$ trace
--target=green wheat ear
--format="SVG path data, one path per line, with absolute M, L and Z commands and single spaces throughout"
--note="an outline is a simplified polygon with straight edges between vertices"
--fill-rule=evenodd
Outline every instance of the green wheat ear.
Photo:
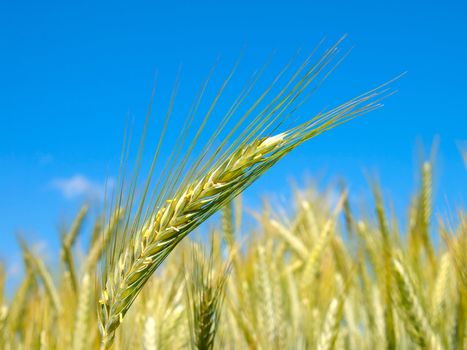
M 98 310 L 100 331 L 102 336 L 102 349 L 111 346 L 116 331 L 135 299 L 151 276 L 180 241 L 213 214 L 222 208 L 287 154 L 302 143 L 347 121 L 381 106 L 380 100 L 389 94 L 384 85 L 328 111 L 320 113 L 307 121 L 283 130 L 284 123 L 322 82 L 338 63 L 340 56 L 339 41 L 313 62 L 311 55 L 282 85 L 278 93 L 273 94 L 274 88 L 279 85 L 289 65 L 280 72 L 278 77 L 242 115 L 237 116 L 239 108 L 257 80 L 247 87 L 234 102 L 205 146 L 191 162 L 192 154 L 202 132 L 231 76 L 227 78 L 202 121 L 201 126 L 186 151 L 183 145 L 205 89 L 204 85 L 181 132 L 177 143 L 157 182 L 153 193 L 149 193 L 151 179 L 163 141 L 173 103 L 171 103 L 151 168 L 141 195 L 136 200 L 136 182 L 139 174 L 137 169 L 129 189 L 124 195 L 122 179 L 117 196 L 115 207 L 123 207 L 125 214 L 123 223 L 107 245 L 106 258 L 100 278 L 102 282 Z M 238 121 L 221 141 L 220 136 L 234 117 Z M 137 168 L 141 162 L 141 151 L 137 158 Z
M 228 262 L 217 272 L 215 268 L 213 247 L 208 256 L 198 244 L 192 243 L 191 248 L 191 256 L 185 264 L 185 281 L 188 310 L 188 319 L 190 326 L 191 349 L 208 350 L 213 349 L 216 341 L 221 316 L 225 285 L 229 274 L 230 266 Z

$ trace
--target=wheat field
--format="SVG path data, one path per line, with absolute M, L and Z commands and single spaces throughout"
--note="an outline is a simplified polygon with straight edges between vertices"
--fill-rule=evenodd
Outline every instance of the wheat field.
M 291 199 L 286 208 L 268 199 L 260 209 L 243 208 L 240 194 L 278 161 L 303 143 L 349 120 L 379 108 L 382 100 L 391 94 L 386 84 L 299 123 L 290 118 L 342 59 L 338 43 L 317 56 L 313 53 L 281 83 L 283 71 L 242 115 L 237 114 L 255 80 L 237 98 L 201 151 L 195 150 L 203 127 L 213 113 L 221 88 L 191 142 L 183 143 L 197 110 L 197 101 L 160 176 L 154 180 L 153 170 L 159 166 L 157 156 L 164 142 L 161 138 L 142 189 L 137 187 L 142 153 L 138 153 L 135 169 L 129 182 L 124 176 L 126 165 L 123 161 L 120 181 L 109 204 L 87 233 L 81 228 L 89 216 L 87 204 L 83 205 L 72 224 L 61 235 L 61 249 L 56 258 L 59 267 L 52 269 L 25 238 L 20 239 L 25 271 L 21 282 L 10 297 L 5 291 L 6 276 L 4 267 L 1 271 L 0 349 L 183 349 L 467 349 L 467 215 L 461 208 L 453 218 L 434 218 L 432 199 L 432 161 L 426 161 L 420 168 L 420 184 L 411 201 L 405 227 L 400 225 L 378 185 L 370 184 L 374 200 L 362 214 L 356 211 L 344 185 L 318 192 L 317 188 L 291 189 Z M 216 213 L 221 213 L 218 219 L 200 239 L 193 239 L 199 226 Z M 84 246 L 77 246 L 78 238 L 88 240 Z M 225 128 L 233 120 L 233 129 Z
M 459 225 L 454 227 L 440 219 L 435 233 L 431 228 L 430 186 L 426 164 L 423 185 L 414 196 L 406 229 L 399 228 L 395 219 L 385 212 L 379 190 L 375 190 L 375 215 L 355 219 L 344 192 L 337 203 L 330 204 L 333 192 L 318 192 L 312 188 L 293 192 L 293 211 L 288 213 L 269 204 L 252 214 L 257 222 L 256 229 L 246 232 L 242 224 L 244 212 L 239 198 L 224 208 L 221 222 L 213 227 L 208 240 L 185 240 L 172 253 L 158 272 L 150 278 L 116 332 L 113 349 L 124 349 L 224 348 L 233 349 L 463 349 L 466 345 L 466 273 L 467 219 L 465 211 L 458 212 Z M 73 257 L 73 243 L 86 216 L 85 205 L 62 241 L 60 276 L 52 276 L 42 260 L 23 243 L 23 252 L 26 274 L 11 300 L 7 301 L 2 292 L 1 327 L 1 349 L 98 349 L 101 343 L 96 308 L 99 296 L 96 290 L 95 265 L 102 251 L 102 239 L 94 235 L 86 252 Z M 101 234 L 108 237 L 114 231 L 121 214 L 116 213 L 110 224 Z M 442 238 L 438 247 L 432 243 L 431 235 Z M 94 232 L 101 232 L 97 221 Z M 2 272 L 2 286 L 6 281 Z

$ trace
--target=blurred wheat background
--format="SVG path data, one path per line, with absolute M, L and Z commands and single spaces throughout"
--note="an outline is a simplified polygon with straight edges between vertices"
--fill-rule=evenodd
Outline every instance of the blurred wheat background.
M 408 227 L 400 227 L 395 217 L 388 211 L 378 186 L 374 185 L 374 209 L 360 218 L 355 217 L 346 192 L 341 190 L 337 201 L 335 187 L 321 193 L 314 188 L 292 189 L 293 198 L 286 209 L 266 200 L 261 209 L 245 214 L 240 196 L 223 209 L 221 222 L 212 226 L 208 239 L 183 241 L 146 285 L 116 332 L 113 349 L 173 349 L 177 348 L 218 349 L 466 349 L 467 218 L 464 210 L 456 211 L 455 224 L 443 217 L 433 226 L 431 202 L 431 163 L 423 163 L 421 185 L 414 194 L 408 217 Z M 2 349 L 98 349 L 101 343 L 96 308 L 97 299 L 95 269 L 105 243 L 114 232 L 123 213 L 118 209 L 105 228 L 100 227 L 101 221 L 96 222 L 86 251 L 75 250 L 74 244 L 87 214 L 87 206 L 83 206 L 72 225 L 62 236 L 59 276 L 53 276 L 41 257 L 22 242 L 26 274 L 10 301 L 3 293 L 0 323 L 0 340 Z M 252 215 L 257 223 L 254 230 L 243 224 L 245 215 Z M 441 239 L 438 245 L 432 244 L 433 237 Z M 6 281 L 2 269 L 2 287 Z

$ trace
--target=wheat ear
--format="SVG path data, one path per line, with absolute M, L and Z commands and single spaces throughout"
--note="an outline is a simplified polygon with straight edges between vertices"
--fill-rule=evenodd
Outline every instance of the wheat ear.
M 388 350 L 392 350 L 396 349 L 396 334 L 394 318 L 393 303 L 392 262 L 391 264 L 393 244 L 384 209 L 384 205 L 382 195 L 379 187 L 375 185 L 373 189 L 375 200 L 377 217 L 381 234 L 381 240 L 383 244 L 383 256 L 382 260 L 383 264 L 382 272 L 383 286 L 384 290 L 383 295 L 383 300 L 385 304 L 385 329 L 386 347 Z
M 72 250 L 73 246 L 80 231 L 84 220 L 88 211 L 88 206 L 84 204 L 80 211 L 76 217 L 68 234 L 64 236 L 62 242 L 62 246 L 61 257 L 66 267 L 67 267 L 72 286 L 73 293 L 78 293 L 78 289 L 76 273 Z
M 344 300 L 341 296 L 340 298 L 333 298 L 326 313 L 323 327 L 320 334 L 317 346 L 317 350 L 330 350 L 334 349 L 335 345 L 339 332 L 339 324 L 341 320 L 343 312 L 343 304 Z
M 230 265 L 228 262 L 221 271 L 215 272 L 213 268 L 214 258 L 212 248 L 208 258 L 205 257 L 205 253 L 197 246 L 193 244 L 191 257 L 189 266 L 185 266 L 186 272 L 186 292 L 188 305 L 190 306 L 188 314 L 189 318 L 191 343 L 193 349 L 204 350 L 208 350 L 213 349 L 215 342 L 221 314 L 224 295 L 225 284 L 230 270 Z
M 255 141 L 248 145 L 239 148 L 217 167 L 213 168 L 197 181 L 193 182 L 158 211 L 142 231 L 135 247 L 130 247 L 119 259 L 112 274 L 107 281 L 100 300 L 100 318 L 101 332 L 104 340 L 110 341 L 114 330 L 118 327 L 127 311 L 143 286 L 152 274 L 178 243 L 189 233 L 203 222 L 227 202 L 239 193 L 287 153 L 292 147 L 297 135 L 293 133 L 285 133 Z
M 27 265 L 31 266 L 33 270 L 37 275 L 43 282 L 45 290 L 55 310 L 59 313 L 62 311 L 62 306 L 60 298 L 57 289 L 55 285 L 51 274 L 42 260 L 31 252 L 24 241 L 22 239 L 18 239 L 21 246 Z
M 258 303 L 257 318 L 261 329 L 264 329 L 267 342 L 264 346 L 274 349 L 279 349 L 283 348 L 285 335 L 284 328 L 282 324 L 283 309 L 282 294 L 280 288 L 279 274 L 274 266 L 273 258 L 266 253 L 269 251 L 266 245 L 259 245 L 257 251 L 257 258 L 254 266 L 256 287 L 256 291 L 258 298 Z
M 416 294 L 413 284 L 403 264 L 397 257 L 393 259 L 394 274 L 400 302 L 400 309 L 407 320 L 407 329 L 412 338 L 417 344 L 423 348 L 427 348 L 435 350 L 441 350 L 443 347 L 438 337 L 434 332 L 430 324 L 426 313 Z
M 83 350 L 88 349 L 88 340 L 89 322 L 91 298 L 92 293 L 91 278 L 89 274 L 85 273 L 81 280 L 78 299 L 78 303 L 76 308 L 76 312 L 75 325 L 73 337 L 73 350 Z
M 140 238 L 133 247 L 129 247 L 119 258 L 114 270 L 108 280 L 102 293 L 100 301 L 100 318 L 101 332 L 104 340 L 110 341 L 114 330 L 118 327 L 127 311 L 145 283 L 162 262 L 182 239 L 226 203 L 247 187 L 257 178 L 286 154 L 305 140 L 325 131 L 347 117 L 347 113 L 362 112 L 358 109 L 354 110 L 353 105 L 350 110 L 337 111 L 332 111 L 331 119 L 315 129 L 312 125 L 303 125 L 301 129 L 293 129 L 285 133 L 255 141 L 236 150 L 218 166 L 211 169 L 197 181 L 193 182 L 171 200 L 166 203 L 146 225 L 140 233 Z
M 183 179 L 177 188 L 173 182 L 159 194 L 156 198 L 167 198 L 158 210 L 156 206 L 142 227 L 138 226 L 141 216 L 137 216 L 136 223 L 123 234 L 130 236 L 129 240 L 111 244 L 110 258 L 105 265 L 99 311 L 99 325 L 103 341 L 103 349 L 112 343 L 115 331 L 135 299 L 149 278 L 181 240 L 202 223 L 244 190 L 274 164 L 299 145 L 309 139 L 318 135 L 359 115 L 380 107 L 381 90 L 374 90 L 325 113 L 321 113 L 310 120 L 276 135 L 267 137 L 261 136 L 264 131 L 272 127 L 277 119 L 299 96 L 317 73 L 313 67 L 292 89 L 290 93 L 284 96 L 282 92 L 274 99 L 272 104 L 254 120 L 224 153 L 200 167 L 198 162 Z M 130 198 L 134 195 L 133 189 Z
M 156 322 L 153 316 L 148 316 L 145 321 L 144 325 L 143 342 L 143 349 L 146 350 L 155 350 L 157 349 L 156 328 Z

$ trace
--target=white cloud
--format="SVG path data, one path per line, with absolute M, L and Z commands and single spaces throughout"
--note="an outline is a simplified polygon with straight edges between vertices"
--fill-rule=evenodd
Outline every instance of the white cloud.
M 91 199 L 103 199 L 106 192 L 106 187 L 108 191 L 112 189 L 115 181 L 111 178 L 108 179 L 106 183 L 101 183 L 91 180 L 85 176 L 80 174 L 76 174 L 69 178 L 60 178 L 54 179 L 51 183 L 52 187 L 53 187 L 62 193 L 63 196 L 68 199 L 73 199 L 79 197 L 87 197 Z

